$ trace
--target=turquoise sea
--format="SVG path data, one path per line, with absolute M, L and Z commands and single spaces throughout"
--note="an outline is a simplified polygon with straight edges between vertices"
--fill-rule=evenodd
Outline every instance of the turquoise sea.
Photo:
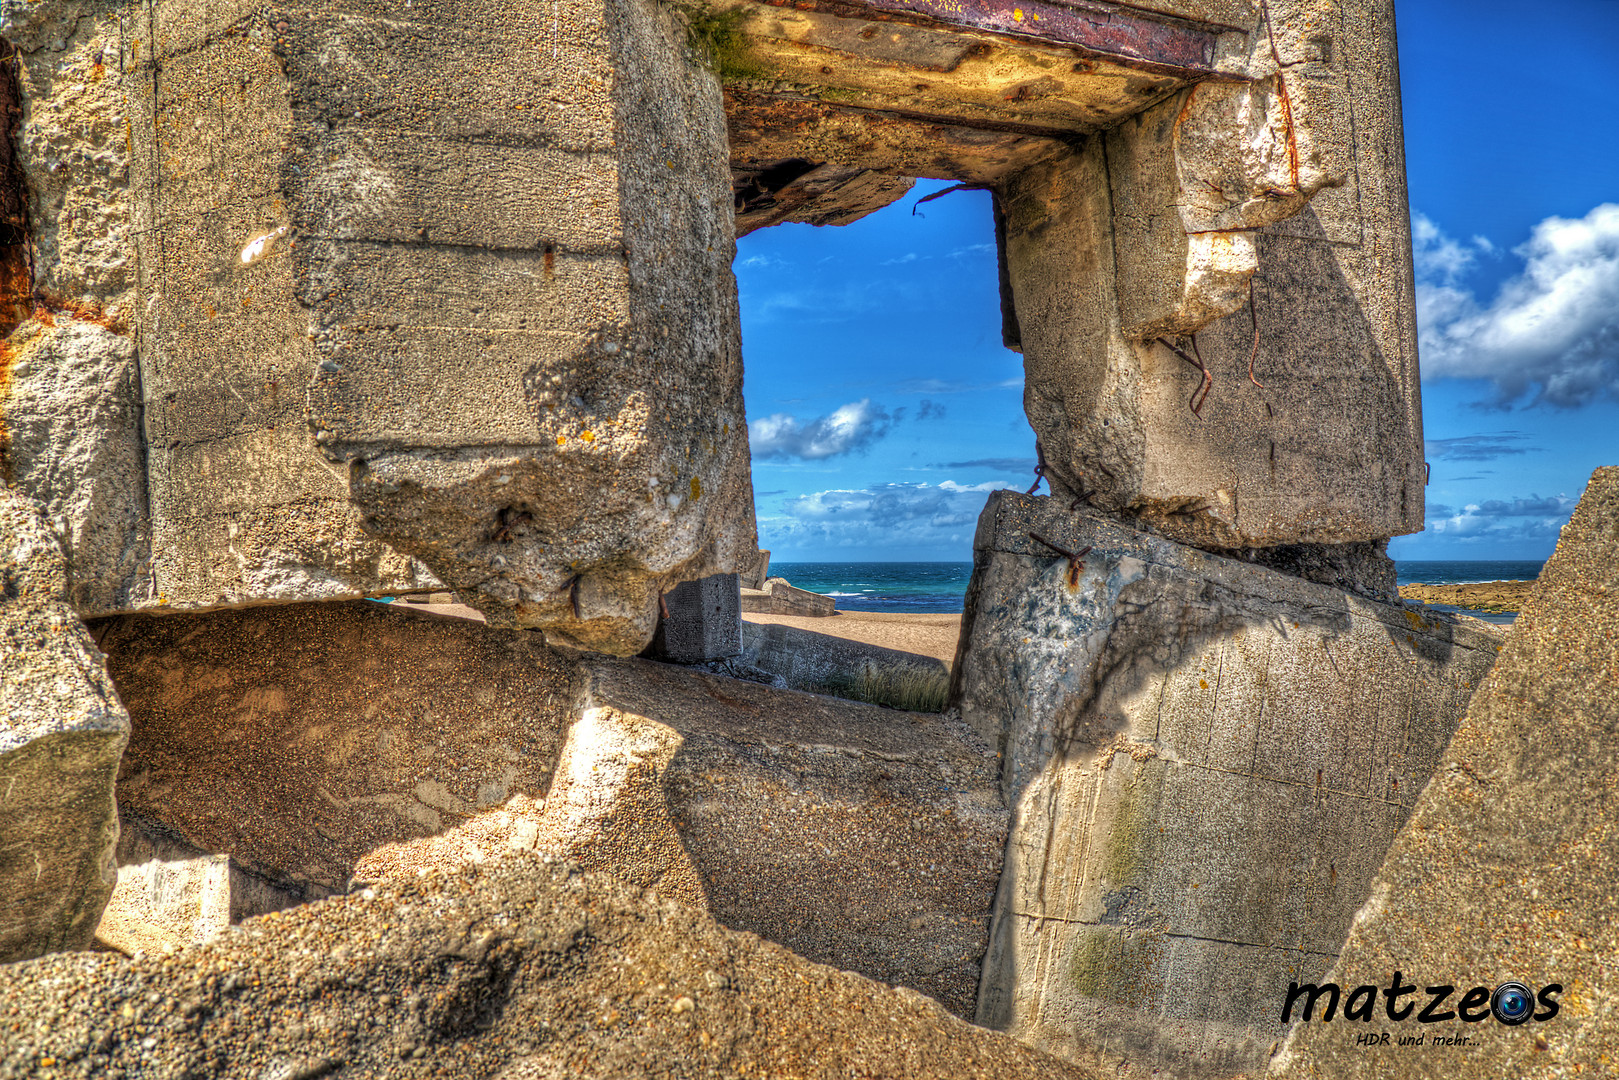
M 771 563 L 770 574 L 785 578 L 795 586 L 835 597 L 839 608 L 848 611 L 927 613 L 961 613 L 972 566 L 971 562 L 852 562 L 820 563 L 783 561 Z M 1544 563 L 1540 561 L 1396 561 L 1399 584 L 1443 584 L 1536 578 Z

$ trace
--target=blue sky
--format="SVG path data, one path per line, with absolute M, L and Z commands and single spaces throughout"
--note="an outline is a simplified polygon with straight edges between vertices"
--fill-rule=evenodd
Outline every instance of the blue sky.
M 1472 0 L 1406 0 L 1398 14 L 1408 175 L 1418 276 L 1424 423 L 1432 472 L 1426 532 L 1390 544 L 1396 559 L 1536 559 L 1548 556 L 1593 467 L 1619 463 L 1619 109 L 1619 0 L 1571 0 L 1536 5 L 1532 53 L 1526 53 L 1523 6 Z M 916 198 L 948 184 L 922 180 L 907 198 L 849 227 L 775 226 L 740 239 L 735 267 L 741 296 L 747 400 L 760 542 L 778 561 L 969 560 L 975 521 L 989 489 L 1032 483 L 1033 436 L 1021 409 L 1022 357 L 1002 348 L 990 198 L 984 192 L 959 192 L 915 208 Z

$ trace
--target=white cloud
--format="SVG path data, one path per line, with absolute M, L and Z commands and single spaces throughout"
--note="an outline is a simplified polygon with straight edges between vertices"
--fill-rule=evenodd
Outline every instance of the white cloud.
M 864 450 L 889 433 L 895 418 L 880 405 L 875 405 L 868 398 L 841 406 L 828 415 L 804 422 L 789 414 L 781 413 L 750 421 L 749 434 L 752 456 L 759 459 L 778 458 L 796 458 L 818 460 Z
M 1457 508 L 1442 504 L 1429 504 L 1427 508 L 1427 531 L 1464 544 L 1490 542 L 1555 541 L 1579 501 L 1564 494 L 1543 498 L 1537 495 L 1506 500 L 1490 500 Z
M 974 485 L 960 485 L 947 479 L 939 485 L 941 489 L 952 493 L 965 492 L 990 492 L 998 490 L 1010 489 L 1016 486 L 1004 481 L 990 481 Z
M 781 549 L 811 549 L 840 548 L 874 550 L 956 547 L 968 558 L 973 533 L 989 492 L 1014 486 L 1000 481 L 968 486 L 946 481 L 940 485 L 892 483 L 861 489 L 826 490 L 782 501 L 780 514 L 760 517 L 761 543 Z
M 1494 382 L 1501 404 L 1526 396 L 1558 407 L 1577 407 L 1603 397 L 1619 398 L 1619 203 L 1600 205 L 1580 219 L 1547 218 L 1534 228 L 1530 240 L 1513 251 L 1526 262 L 1523 272 L 1505 283 L 1489 307 L 1481 306 L 1471 292 L 1458 284 L 1459 275 L 1471 265 L 1475 251 L 1490 251 L 1487 241 L 1464 246 L 1452 240 L 1420 214 L 1413 221 L 1414 252 L 1419 276 L 1417 298 L 1422 367 L 1426 377 L 1486 378 Z

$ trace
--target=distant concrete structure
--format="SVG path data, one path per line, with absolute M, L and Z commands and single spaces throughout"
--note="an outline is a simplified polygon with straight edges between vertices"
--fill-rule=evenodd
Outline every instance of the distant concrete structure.
M 768 578 L 761 589 L 744 589 L 742 595 L 742 610 L 750 613 L 818 617 L 836 615 L 836 601 L 834 597 L 794 587 L 785 578 Z
M 740 584 L 743 589 L 761 590 L 768 579 L 771 551 L 761 549 L 757 554 L 757 558 L 752 567 L 740 574 Z

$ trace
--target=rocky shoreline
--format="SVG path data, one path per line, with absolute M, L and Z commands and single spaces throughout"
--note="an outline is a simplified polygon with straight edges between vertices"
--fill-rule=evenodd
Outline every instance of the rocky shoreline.
M 1536 584 L 1536 580 L 1519 580 L 1476 583 L 1431 585 L 1414 584 L 1400 586 L 1399 595 L 1403 599 L 1431 605 L 1446 605 L 1465 609 L 1502 614 L 1519 612 L 1528 600 Z

